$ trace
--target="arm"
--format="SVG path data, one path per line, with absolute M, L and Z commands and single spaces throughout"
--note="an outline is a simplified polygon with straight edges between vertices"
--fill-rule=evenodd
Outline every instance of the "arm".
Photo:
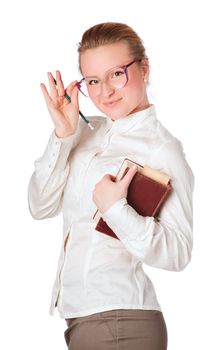
M 156 267 L 174 271 L 183 270 L 190 260 L 192 248 L 192 228 L 193 224 L 192 215 L 192 195 L 194 184 L 194 177 L 192 171 L 186 161 L 181 144 L 177 139 L 173 139 L 165 144 L 158 152 L 155 156 L 155 167 L 171 176 L 173 190 L 166 201 L 163 205 L 158 220 L 156 220 L 152 217 L 144 217 L 138 214 L 127 202 L 126 197 L 115 202 L 108 210 L 103 213 L 103 218 L 123 243 L 128 251 L 146 264 Z
M 43 156 L 34 161 L 35 170 L 30 179 L 28 187 L 28 200 L 29 210 L 33 218 L 38 220 L 56 216 L 61 212 L 63 192 L 69 173 L 70 166 L 68 160 L 69 152 L 78 144 L 80 133 L 80 129 L 74 134 L 64 138 L 57 137 L 54 130 L 51 135 L 45 150 Z M 79 123 L 81 123 L 80 119 Z

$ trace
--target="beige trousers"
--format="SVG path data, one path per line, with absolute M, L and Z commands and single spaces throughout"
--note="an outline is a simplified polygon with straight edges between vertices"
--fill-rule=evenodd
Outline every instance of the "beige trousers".
M 66 319 L 67 326 L 68 326 L 64 333 L 65 340 L 69 350 L 167 350 L 167 330 L 164 318 L 162 312 L 156 310 L 122 309 L 118 309 L 97 313 L 92 315 L 81 317 Z

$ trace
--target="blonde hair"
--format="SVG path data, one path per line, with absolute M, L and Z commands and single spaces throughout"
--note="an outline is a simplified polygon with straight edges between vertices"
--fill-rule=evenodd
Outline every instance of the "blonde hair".
M 79 69 L 81 73 L 81 56 L 86 50 L 96 48 L 100 46 L 107 45 L 119 42 L 125 42 L 128 46 L 130 55 L 135 59 L 139 60 L 144 59 L 148 60 L 142 40 L 134 30 L 129 26 L 123 23 L 113 22 L 106 22 L 98 24 L 91 27 L 84 32 L 82 36 L 81 42 L 78 43 L 79 63 Z

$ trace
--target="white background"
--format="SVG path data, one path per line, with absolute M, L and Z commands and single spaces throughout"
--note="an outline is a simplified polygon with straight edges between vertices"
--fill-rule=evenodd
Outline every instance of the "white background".
M 33 350 L 46 349 L 66 349 L 63 333 L 67 325 L 55 310 L 54 318 L 48 312 L 62 237 L 62 216 L 41 221 L 34 220 L 28 211 L 27 190 L 29 179 L 34 169 L 34 160 L 42 155 L 53 127 L 40 87 L 41 82 L 48 84 L 46 72 L 58 69 L 62 72 L 65 86 L 79 77 L 77 67 L 77 44 L 85 30 L 94 24 L 107 21 L 125 22 L 134 28 L 144 41 L 150 61 L 152 82 L 149 92 L 150 100 L 156 104 L 158 118 L 172 133 L 182 141 L 187 159 L 195 175 L 194 210 L 194 247 L 192 261 L 183 272 L 170 272 L 149 267 L 144 267 L 153 281 L 167 323 L 169 340 L 169 350 L 222 349 L 221 330 L 221 266 L 221 176 L 221 99 L 222 75 L 221 20 L 220 1 L 181 1 L 177 0 L 159 1 L 92 1 L 3 1 L 0 9 L 1 59 L 0 91 L 1 105 L 1 135 L 0 139 L 1 163 L 0 278 L 0 334 L 0 348 L 5 350 L 17 348 Z M 94 114 L 93 106 L 80 103 L 86 116 Z

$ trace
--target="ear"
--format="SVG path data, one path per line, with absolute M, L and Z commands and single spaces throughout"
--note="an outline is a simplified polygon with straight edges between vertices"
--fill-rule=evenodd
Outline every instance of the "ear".
M 146 58 L 142 59 L 141 64 L 141 68 L 143 75 L 143 79 L 144 79 L 148 80 L 149 74 L 149 63 L 148 59 L 144 59 Z

